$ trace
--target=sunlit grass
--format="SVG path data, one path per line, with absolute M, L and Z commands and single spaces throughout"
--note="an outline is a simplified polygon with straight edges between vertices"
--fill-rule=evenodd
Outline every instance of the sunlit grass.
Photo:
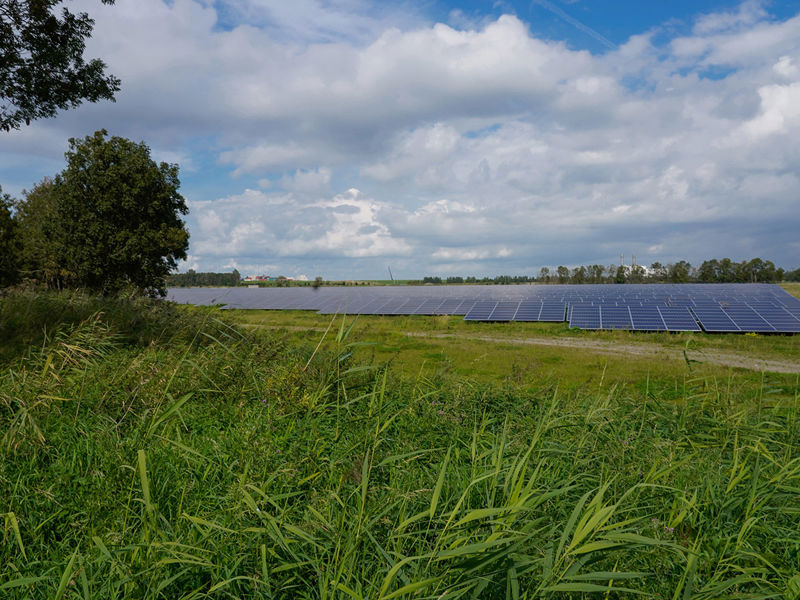
M 0 598 L 627 598 L 635 589 L 649 598 L 797 597 L 800 584 L 800 389 L 797 378 L 687 364 L 665 367 L 576 352 L 570 357 L 505 344 L 468 346 L 458 351 L 446 340 L 407 337 L 387 321 L 380 339 L 369 341 L 361 320 L 326 318 L 317 330 L 234 329 L 219 311 L 188 311 L 170 323 L 156 306 L 118 303 L 114 319 L 96 302 L 73 297 L 69 322 L 50 321 L 47 335 L 10 356 L 0 376 L 0 515 Z M 430 329 L 448 332 L 449 321 L 439 320 Z M 51 311 L 66 299 L 49 297 Z

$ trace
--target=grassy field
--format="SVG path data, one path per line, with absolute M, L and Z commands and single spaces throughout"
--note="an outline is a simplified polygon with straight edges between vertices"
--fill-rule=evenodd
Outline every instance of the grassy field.
M 744 355 L 798 363 L 798 336 L 653 335 L 569 331 L 564 324 L 472 324 L 451 318 L 332 318 L 297 312 L 241 312 L 181 308 L 139 300 L 89 298 L 78 294 L 34 296 L 22 293 L 0 299 L 0 512 L 4 525 L 0 546 L 0 598 L 621 598 L 799 598 L 800 594 L 800 389 L 799 375 L 723 365 L 691 357 Z M 660 347 L 656 356 L 599 350 L 597 345 Z M 519 339 L 537 339 L 546 345 L 523 345 Z M 559 347 L 562 342 L 591 345 Z

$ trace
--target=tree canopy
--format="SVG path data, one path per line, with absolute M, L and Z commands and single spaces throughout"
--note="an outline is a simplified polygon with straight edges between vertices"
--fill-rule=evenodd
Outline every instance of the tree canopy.
M 108 138 L 104 129 L 82 139 L 70 139 L 66 169 L 51 180 L 46 179 L 30 191 L 19 204 L 17 213 L 23 252 L 18 266 L 23 274 L 55 288 L 82 287 L 103 293 L 110 293 L 132 286 L 152 295 L 165 295 L 165 278 L 186 255 L 189 235 L 181 216 L 188 212 L 184 199 L 179 193 L 178 166 L 165 163 L 156 164 L 151 158 L 147 145 L 116 136 Z
M 11 209 L 14 205 L 14 201 L 8 194 L 4 194 L 0 187 L 0 286 L 4 286 L 15 282 L 18 277 L 17 262 L 19 254 L 19 238 L 16 230 L 17 228 L 16 221 L 12 217 Z
M 83 56 L 86 40 L 92 33 L 94 22 L 86 13 L 72 13 L 64 7 L 58 14 L 55 8 L 64 0 L 0 0 L 0 128 L 6 131 L 19 128 L 23 122 L 29 124 L 31 120 L 53 116 L 60 109 L 74 108 L 84 101 L 96 102 L 102 99 L 114 100 L 114 92 L 120 90 L 120 79 L 104 73 L 106 65 L 100 59 L 85 60 Z M 113 4 L 115 0 L 100 0 L 105 4 Z

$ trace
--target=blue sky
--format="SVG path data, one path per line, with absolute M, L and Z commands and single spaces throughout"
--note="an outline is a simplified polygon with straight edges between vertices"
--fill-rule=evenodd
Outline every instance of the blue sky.
M 182 268 L 329 278 L 381 278 L 390 265 L 396 276 L 534 274 L 543 266 L 617 263 L 621 252 L 642 264 L 723 257 L 741 260 L 759 256 L 791 269 L 800 265 L 800 28 L 800 2 L 733 2 L 548 0 L 481 2 L 330 0 L 119 0 L 111 7 L 94 0 L 74 0 L 70 6 L 88 11 L 97 22 L 86 54 L 103 58 L 123 83 L 116 103 L 89 104 L 0 137 L 0 186 L 14 195 L 63 169 L 68 137 L 82 137 L 100 129 L 148 143 L 156 159 L 180 164 L 183 193 L 189 204 L 190 258 Z

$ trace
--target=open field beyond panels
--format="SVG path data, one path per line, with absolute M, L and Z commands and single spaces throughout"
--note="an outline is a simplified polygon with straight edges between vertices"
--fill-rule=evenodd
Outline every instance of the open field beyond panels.
M 798 336 L 655 334 L 573 331 L 562 323 L 466 323 L 454 317 L 333 317 L 299 312 L 198 309 L 140 300 L 20 293 L 0 297 L 0 498 L 0 598 L 659 598 L 799 598 L 800 592 L 800 345 Z

